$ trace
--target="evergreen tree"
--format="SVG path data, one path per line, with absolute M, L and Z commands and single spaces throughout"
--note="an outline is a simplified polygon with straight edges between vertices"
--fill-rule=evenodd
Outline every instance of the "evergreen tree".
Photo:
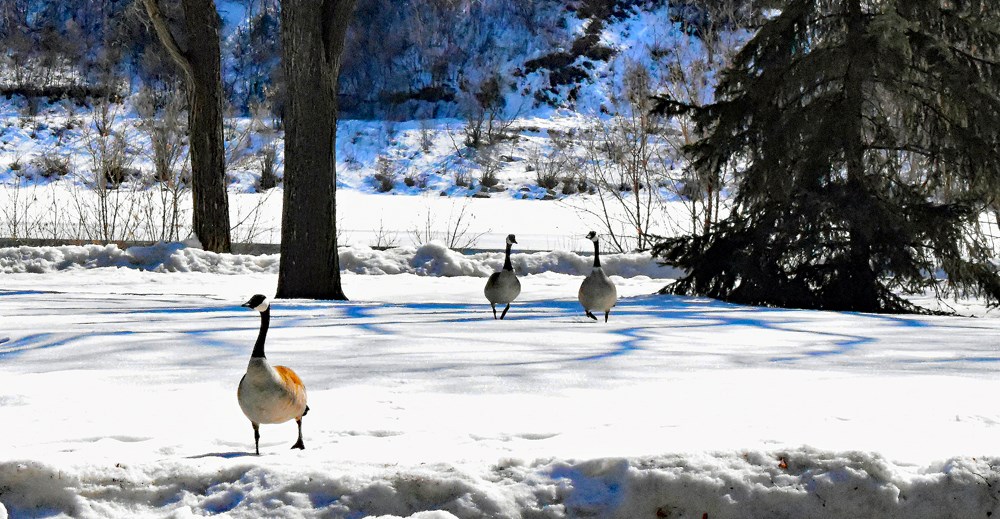
M 653 251 L 668 264 L 687 269 L 687 275 L 663 291 L 679 294 L 698 294 L 745 304 L 881 312 L 920 310 L 895 294 L 925 292 L 979 294 L 994 302 L 1000 299 L 1000 278 L 978 219 L 998 203 L 1000 184 L 1000 12 L 991 0 L 787 0 L 778 14 L 765 23 L 720 79 L 714 104 L 700 110 L 663 97 L 657 108 L 667 114 L 691 113 L 706 137 L 689 148 L 694 167 L 710 171 L 730 167 L 736 171 L 737 186 L 731 214 L 706 234 L 661 240 Z

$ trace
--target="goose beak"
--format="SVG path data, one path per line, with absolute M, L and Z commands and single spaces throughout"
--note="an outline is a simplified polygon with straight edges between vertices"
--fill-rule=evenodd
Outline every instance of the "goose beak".
M 242 307 L 247 308 L 251 308 L 250 300 L 240 305 Z

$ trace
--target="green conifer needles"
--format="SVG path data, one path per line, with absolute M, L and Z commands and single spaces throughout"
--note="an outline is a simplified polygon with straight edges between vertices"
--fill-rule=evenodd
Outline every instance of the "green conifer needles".
M 660 240 L 653 251 L 667 263 L 687 270 L 687 275 L 663 290 L 679 294 L 697 294 L 745 304 L 878 312 L 921 311 L 902 296 L 913 293 L 972 294 L 1000 302 L 1000 277 L 984 216 L 994 223 L 1000 203 L 1000 11 L 986 0 L 789 0 L 779 14 L 766 22 L 719 80 L 714 104 L 697 109 L 663 97 L 657 107 L 661 113 L 694 118 L 705 137 L 687 148 L 692 168 L 731 169 L 736 180 L 731 214 L 707 233 Z

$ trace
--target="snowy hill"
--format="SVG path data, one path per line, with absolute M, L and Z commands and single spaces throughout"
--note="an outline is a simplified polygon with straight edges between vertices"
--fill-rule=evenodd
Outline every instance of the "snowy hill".
M 607 245 L 622 251 L 647 247 L 635 238 L 638 227 L 651 234 L 670 235 L 690 229 L 699 217 L 698 182 L 688 177 L 677 155 L 684 133 L 662 121 L 636 134 L 628 118 L 647 109 L 648 95 L 690 81 L 698 87 L 688 95 L 707 100 L 721 58 L 710 58 L 692 6 L 682 2 L 473 2 L 439 3 L 413 0 L 413 11 L 376 2 L 359 7 L 356 23 L 366 28 L 351 33 L 342 83 L 345 89 L 338 135 L 338 185 L 342 192 L 343 242 L 364 246 L 418 245 L 438 238 L 454 248 L 489 248 L 529 219 L 538 240 L 531 250 L 578 249 L 578 237 L 593 228 L 612 238 Z M 155 40 L 129 33 L 145 62 L 119 83 L 122 97 L 111 103 L 17 96 L 0 99 L 0 233 L 15 238 L 178 241 L 189 235 L 190 223 L 183 116 L 175 85 L 165 81 L 164 60 L 152 61 Z M 270 77 L 276 65 L 276 3 L 220 1 L 218 6 L 225 22 L 224 75 L 233 110 L 225 129 L 234 241 L 276 243 L 280 216 L 280 183 L 284 162 L 278 103 Z M 384 206 L 364 196 L 378 193 L 407 196 L 405 212 L 358 213 Z M 747 34 L 736 27 L 716 32 L 713 45 L 731 52 Z M 142 13 L 112 10 L 126 27 L 95 25 L 95 30 L 148 30 L 136 22 Z M 52 72 L 37 81 L 92 81 L 58 68 L 67 62 L 55 59 Z M 633 201 L 655 194 L 641 204 L 658 206 L 644 222 L 634 222 Z M 630 162 L 650 164 L 649 178 L 628 180 L 636 173 L 622 169 Z M 524 211 L 518 200 L 559 201 L 559 207 Z M 50 9 L 52 21 L 71 15 L 71 10 L 39 0 L 39 9 Z M 102 187 L 101 171 L 114 171 L 107 190 Z M 622 203 L 598 207 L 614 191 Z M 427 97 L 427 88 L 451 92 L 442 98 Z M 641 148 L 647 156 L 628 156 Z

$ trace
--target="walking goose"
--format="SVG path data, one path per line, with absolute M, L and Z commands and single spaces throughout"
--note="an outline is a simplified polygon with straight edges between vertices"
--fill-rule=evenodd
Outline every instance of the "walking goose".
M 506 239 L 506 250 L 504 266 L 501 271 L 493 273 L 489 278 L 484 289 L 484 294 L 489 301 L 493 312 L 494 318 L 497 319 L 496 310 L 496 304 L 507 304 L 499 317 L 502 321 L 510 307 L 510 303 L 519 295 L 521 289 L 520 283 L 515 274 L 512 266 L 510 256 L 512 244 L 517 244 L 516 239 L 514 234 L 509 234 Z
M 257 294 L 241 306 L 257 310 L 261 316 L 261 326 L 246 372 L 239 384 L 237 394 L 240 406 L 246 417 L 250 420 L 254 430 L 255 452 L 259 456 L 259 424 L 274 424 L 283 423 L 294 418 L 298 426 L 298 440 L 291 448 L 304 449 L 302 434 L 302 418 L 310 410 L 306 402 L 307 396 L 304 384 L 294 371 L 284 366 L 271 366 L 266 359 L 264 351 L 265 341 L 270 319 L 270 306 L 265 295 Z
M 614 284 L 605 273 L 602 268 L 600 262 L 598 236 L 596 232 L 592 231 L 585 237 L 594 243 L 594 262 L 592 272 L 583 280 L 578 293 L 578 298 L 588 317 L 597 320 L 596 316 L 591 312 L 594 310 L 603 311 L 607 323 L 611 308 L 615 306 L 617 299 L 617 292 Z

